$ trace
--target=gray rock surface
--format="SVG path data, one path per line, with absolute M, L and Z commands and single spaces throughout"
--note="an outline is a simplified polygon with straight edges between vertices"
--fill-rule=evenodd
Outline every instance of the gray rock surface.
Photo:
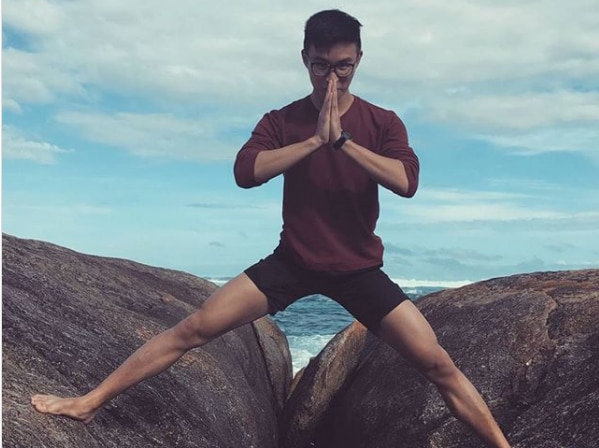
M 118 366 L 134 350 L 153 336 L 173 325 L 199 306 L 216 287 L 211 283 L 185 273 L 151 267 L 125 260 L 89 256 L 47 243 L 3 235 L 3 447 L 85 448 L 104 447 L 154 447 L 273 448 L 278 446 L 277 414 L 281 412 L 282 399 L 289 389 L 291 366 L 287 343 L 282 333 L 265 321 L 252 325 L 246 325 L 186 355 L 169 370 L 136 386 L 115 399 L 88 426 L 65 418 L 39 414 L 29 405 L 31 394 L 47 393 L 65 396 L 85 393 Z
M 433 326 L 441 343 L 483 395 L 515 448 L 598 448 L 599 441 L 599 270 L 526 274 L 492 280 L 434 294 L 420 300 L 417 304 Z M 358 347 L 354 368 L 344 373 L 345 378 L 337 378 L 335 384 L 343 383 L 343 387 L 329 391 L 313 386 L 316 378 L 329 372 L 335 357 L 320 355 L 314 362 L 315 369 L 307 368 L 296 386 L 296 414 L 287 417 L 293 421 L 312 418 L 300 404 L 323 400 L 319 396 L 332 397 L 325 414 L 318 417 L 316 430 L 313 424 L 303 424 L 312 433 L 300 436 L 311 443 L 297 446 L 324 448 L 374 448 L 387 447 L 420 448 L 475 448 L 483 445 L 451 416 L 435 388 L 389 347 L 368 332 L 362 342 L 354 341 L 349 348 L 342 348 L 336 356 L 354 356 Z

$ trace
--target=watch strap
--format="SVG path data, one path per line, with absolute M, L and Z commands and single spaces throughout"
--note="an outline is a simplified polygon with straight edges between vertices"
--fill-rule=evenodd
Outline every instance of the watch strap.
M 339 150 L 346 142 L 346 141 L 351 140 L 352 136 L 347 131 L 343 130 L 339 139 L 332 145 L 335 150 Z

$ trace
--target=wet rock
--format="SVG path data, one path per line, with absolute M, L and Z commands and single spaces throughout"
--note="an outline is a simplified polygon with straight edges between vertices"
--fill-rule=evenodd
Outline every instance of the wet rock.
M 29 404 L 31 394 L 42 393 L 70 396 L 85 393 L 109 374 L 137 348 L 156 334 L 172 326 L 199 306 L 216 287 L 209 282 L 185 273 L 151 267 L 125 260 L 89 256 L 47 243 L 20 239 L 3 234 L 3 446 L 18 447 L 78 448 L 109 447 L 158 447 L 273 448 L 278 446 L 277 414 L 280 410 L 281 396 L 289 387 L 289 378 L 276 373 L 291 369 L 286 341 L 265 321 L 253 325 L 246 325 L 186 355 L 169 370 L 134 387 L 112 401 L 87 425 L 66 418 L 38 414 Z

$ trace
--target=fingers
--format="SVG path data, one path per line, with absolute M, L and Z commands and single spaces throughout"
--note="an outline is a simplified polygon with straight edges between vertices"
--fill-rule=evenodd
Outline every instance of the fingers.
M 335 143 L 340 136 L 342 131 L 341 127 L 338 102 L 337 77 L 332 78 L 332 86 L 333 90 L 332 92 L 331 99 L 332 105 L 331 105 L 330 128 L 330 140 L 329 142 L 331 145 Z
M 329 79 L 328 82 L 327 87 L 327 91 L 324 102 L 323 107 L 326 113 L 330 115 L 333 102 L 333 97 L 335 93 L 336 89 L 335 83 L 333 79 Z
M 330 139 L 330 131 L 331 109 L 333 101 L 332 99 L 333 95 L 332 84 L 331 80 L 329 80 L 325 96 L 319 115 L 317 126 L 316 135 L 320 141 L 324 144 L 328 143 Z
M 337 83 L 336 79 L 333 79 L 332 82 L 332 109 L 332 113 L 336 113 L 338 116 L 338 98 L 337 87 Z
M 324 100 L 319 114 L 316 135 L 323 144 L 328 144 L 332 145 L 339 137 L 341 133 L 341 129 L 338 106 L 337 83 L 337 77 L 332 75 L 327 79 L 327 87 Z

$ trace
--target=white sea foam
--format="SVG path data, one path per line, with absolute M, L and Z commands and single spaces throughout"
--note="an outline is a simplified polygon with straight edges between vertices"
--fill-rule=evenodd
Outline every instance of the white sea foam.
M 217 285 L 218 286 L 222 286 L 226 283 L 232 278 L 229 277 L 218 277 L 214 278 L 205 278 L 205 280 L 209 281 Z
M 293 372 L 294 375 L 302 368 L 308 365 L 310 359 L 319 354 L 320 352 L 335 335 L 333 334 L 324 335 L 314 334 L 316 335 L 300 336 L 289 336 L 287 337 L 289 344 L 292 358 Z
M 393 278 L 392 280 L 403 288 L 416 288 L 420 287 L 433 288 L 457 288 L 474 283 L 473 281 L 469 280 L 423 280 L 413 279 Z M 231 279 L 231 277 L 216 277 L 212 278 L 206 278 L 206 280 L 210 281 L 219 286 L 221 286 Z
M 428 280 L 406 279 L 394 278 L 393 281 L 403 288 L 417 288 L 421 287 L 428 288 L 457 288 L 468 285 L 473 283 L 473 281 L 467 280 Z

